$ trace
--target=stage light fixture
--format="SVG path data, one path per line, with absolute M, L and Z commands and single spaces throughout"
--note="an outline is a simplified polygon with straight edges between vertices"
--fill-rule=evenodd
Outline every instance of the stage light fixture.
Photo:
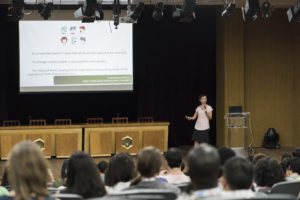
M 175 5 L 174 8 L 172 15 L 173 19 L 178 20 L 179 20 L 182 15 L 182 9 L 181 8 L 177 8 Z
M 246 0 L 246 3 L 244 7 L 242 7 L 242 14 L 244 21 L 248 22 L 252 22 L 256 20 L 258 16 L 258 13 L 260 9 L 259 2 L 259 0 Z
M 119 0 L 114 0 L 113 9 L 113 17 L 114 21 L 115 29 L 118 29 L 119 22 L 120 8 L 120 4 Z
M 163 12 L 164 6 L 163 2 L 158 2 L 155 6 L 154 11 L 152 15 L 152 16 L 155 21 L 160 21 L 163 17 Z
M 236 7 L 235 3 L 231 3 L 227 4 L 227 2 L 224 7 L 226 8 L 224 10 L 221 14 L 221 16 L 227 18 L 231 16 L 233 11 L 234 11 Z
M 300 0 L 298 0 L 295 6 L 292 7 L 288 9 L 287 13 L 289 22 L 291 22 L 294 18 L 298 18 L 299 23 L 300 21 Z
M 8 8 L 8 12 L 7 16 L 10 17 L 8 18 L 14 21 L 17 21 L 24 17 L 24 7 L 25 5 L 24 0 L 12 0 L 12 2 L 11 4 Z
M 38 4 L 38 11 L 41 16 L 44 20 L 47 20 L 50 16 L 51 18 L 51 13 L 53 9 L 53 3 L 50 3 L 50 2 L 46 4 Z
M 262 18 L 265 19 L 270 19 L 272 14 L 272 9 L 271 5 L 268 1 L 264 1 L 266 2 L 263 2 L 262 7 L 261 5 Z
M 184 18 L 188 18 L 192 19 L 195 18 L 194 10 L 196 6 L 196 0 L 184 0 L 183 3 L 183 16 Z
M 132 21 L 135 22 L 137 21 L 141 14 L 144 8 L 144 4 L 143 2 L 139 2 L 135 7 L 134 10 L 129 13 L 129 19 L 130 17 Z

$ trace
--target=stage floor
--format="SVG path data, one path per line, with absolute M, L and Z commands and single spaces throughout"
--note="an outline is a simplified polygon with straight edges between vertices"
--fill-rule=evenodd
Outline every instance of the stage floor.
M 297 147 L 282 147 L 279 149 L 273 149 L 257 148 L 253 148 L 254 152 L 254 154 L 259 153 L 263 153 L 270 156 L 274 157 L 276 160 L 280 161 L 281 156 L 283 153 L 287 153 L 292 154 L 293 150 Z M 48 159 L 49 166 L 52 171 L 55 178 L 60 177 L 60 172 L 61 166 L 64 160 L 63 158 L 50 158 L 52 159 Z M 186 156 L 188 152 L 192 147 L 193 146 L 182 146 L 179 148 L 181 148 L 184 154 L 184 160 L 186 163 Z M 0 161 L 0 176 L 2 177 L 6 162 L 7 161 Z M 93 158 L 94 162 L 97 163 L 102 160 L 104 160 L 109 161 L 110 157 L 95 157 L 97 158 Z M 244 154 L 244 152 L 242 149 L 238 149 L 236 150 L 238 154 Z M 163 167 L 164 169 L 166 168 L 165 163 Z

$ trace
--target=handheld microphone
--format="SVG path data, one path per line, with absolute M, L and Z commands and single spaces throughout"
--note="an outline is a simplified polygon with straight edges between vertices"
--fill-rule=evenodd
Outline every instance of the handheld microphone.
M 206 109 L 206 104 L 204 104 L 204 109 Z

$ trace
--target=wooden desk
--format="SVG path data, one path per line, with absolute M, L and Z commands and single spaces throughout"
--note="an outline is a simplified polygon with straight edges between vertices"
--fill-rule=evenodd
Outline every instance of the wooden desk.
M 116 153 L 123 152 L 127 152 L 131 154 L 135 154 L 142 148 L 148 146 L 154 146 L 158 148 L 161 152 L 165 152 L 168 147 L 168 130 L 169 122 L 154 122 L 152 123 L 139 123 L 117 124 L 106 124 L 94 125 L 94 127 L 90 126 L 84 128 L 84 151 L 91 154 L 91 156 L 109 156 Z
M 82 126 L 73 125 L 65 126 L 56 126 L 52 125 L 50 126 L 28 126 L 6 127 L 0 127 L 0 153 L 1 159 L 7 159 L 9 153 L 14 145 L 24 140 L 39 141 L 44 144 L 44 150 L 43 150 L 45 157 L 50 158 L 51 156 L 62 157 L 68 157 L 75 151 L 82 150 Z
M 7 159 L 9 153 L 14 145 L 24 140 L 29 140 L 38 142 L 44 147 L 43 151 L 45 156 L 49 158 L 52 156 L 61 157 L 69 157 L 73 152 L 83 150 L 93 156 L 109 156 L 116 153 L 123 152 L 127 152 L 131 154 L 135 154 L 142 148 L 146 146 L 155 146 L 162 152 L 166 151 L 168 147 L 168 122 L 156 122 L 152 123 L 139 123 L 117 124 L 89 124 L 67 125 L 28 126 L 0 127 L 0 153 L 1 159 Z

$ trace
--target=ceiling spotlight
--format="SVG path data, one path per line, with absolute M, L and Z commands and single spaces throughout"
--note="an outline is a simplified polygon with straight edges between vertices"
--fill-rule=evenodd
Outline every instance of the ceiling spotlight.
M 116 29 L 118 28 L 119 22 L 120 8 L 120 4 L 119 0 L 114 0 L 113 9 L 113 16 L 115 28 Z
M 140 16 L 142 12 L 144 7 L 144 3 L 143 2 L 139 2 L 135 7 L 134 10 L 129 13 L 129 16 L 135 23 L 137 20 Z
M 289 9 L 287 12 L 289 22 L 291 22 L 294 17 L 295 17 L 299 18 L 300 16 L 300 0 L 298 0 L 295 6 L 294 6 L 290 8 Z
M 242 7 L 242 14 L 244 21 L 248 22 L 252 22 L 256 20 L 258 16 L 258 13 L 260 8 L 259 4 L 259 0 L 246 0 L 246 3 L 244 7 Z
M 194 16 L 194 10 L 196 6 L 196 0 L 184 0 L 183 3 L 183 17 L 186 18 L 192 18 L 190 19 L 194 18 L 195 14 Z
M 163 2 L 160 2 L 156 4 L 155 7 L 154 11 L 152 15 L 153 19 L 156 21 L 160 21 L 163 17 L 163 12 L 164 6 Z
M 267 1 L 266 1 L 262 4 L 261 8 L 262 16 L 263 19 L 270 19 L 272 12 L 271 4 Z
M 83 6 L 79 8 L 79 9 L 74 12 L 74 17 L 77 18 L 84 16 L 82 20 L 82 22 L 94 22 L 96 18 L 97 2 L 97 0 L 86 0 L 83 5 Z
M 41 16 L 44 20 L 47 20 L 50 16 L 51 18 L 51 12 L 53 9 L 53 3 L 48 3 L 46 4 L 38 4 L 38 11 Z
M 96 20 L 103 20 L 104 18 L 104 12 L 103 12 L 101 4 L 99 3 L 97 7 L 97 10 L 95 12 Z
M 223 12 L 222 11 L 221 16 L 226 18 L 230 17 L 232 13 L 235 9 L 236 7 L 235 3 L 231 3 L 229 4 L 225 4 L 225 8 Z
M 12 2 L 10 6 L 8 8 L 8 14 L 7 16 L 12 20 L 18 21 L 19 20 L 22 18 L 23 18 L 24 14 L 24 9 L 25 3 L 24 5 L 24 0 L 12 0 Z
M 174 7 L 174 9 L 172 15 L 173 19 L 178 20 L 179 20 L 182 15 L 182 9 L 180 8 Z

